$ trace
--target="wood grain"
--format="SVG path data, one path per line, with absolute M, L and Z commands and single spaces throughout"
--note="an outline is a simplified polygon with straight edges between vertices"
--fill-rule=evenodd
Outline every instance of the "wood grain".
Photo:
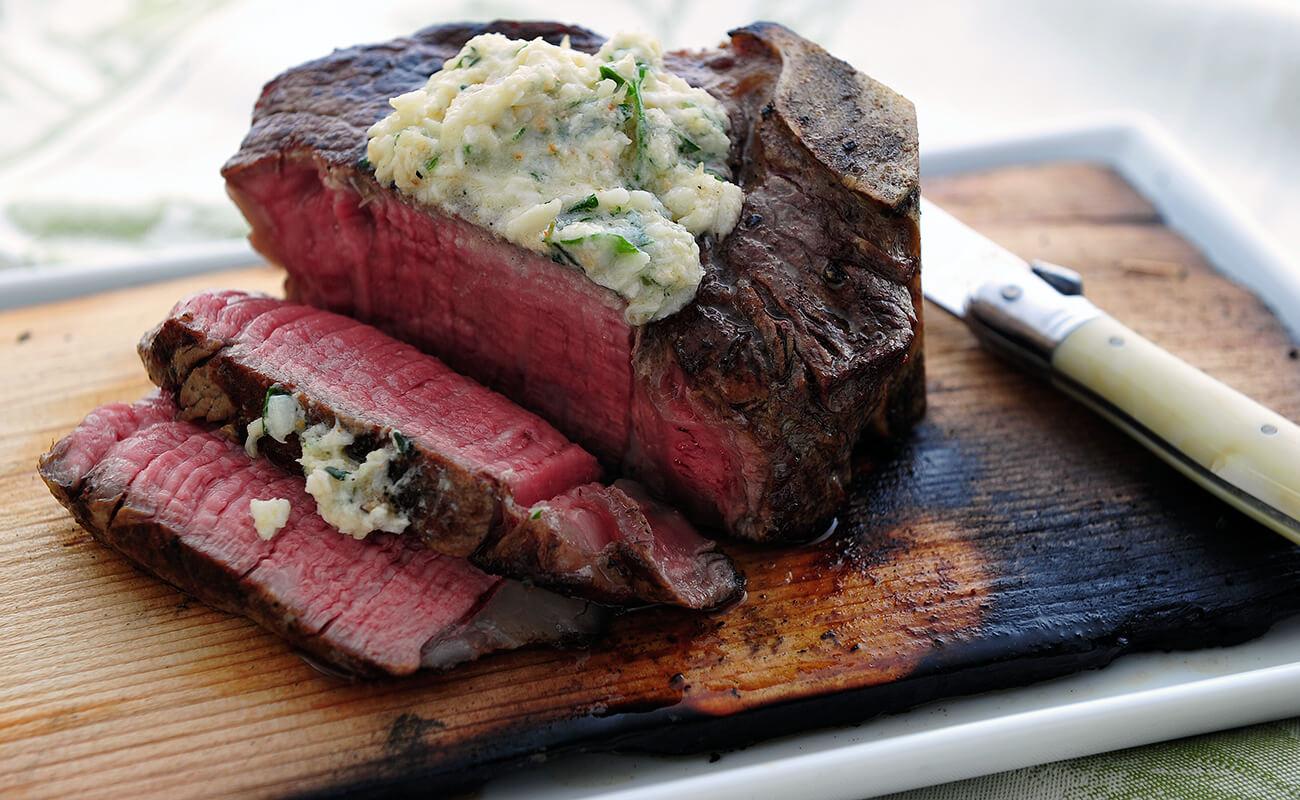
M 0 788 L 31 797 L 266 796 L 396 785 L 428 792 L 427 770 L 441 779 L 473 776 L 468 764 L 509 764 L 541 748 L 633 746 L 668 750 L 710 747 L 837 720 L 857 720 L 943 695 L 1020 683 L 1102 664 L 1126 650 L 1228 643 L 1254 635 L 1300 606 L 1300 552 L 1191 488 L 1160 462 L 1064 398 L 986 356 L 958 324 L 927 308 L 928 418 L 895 453 L 863 455 L 853 495 L 835 535 L 820 544 L 784 549 L 728 545 L 750 578 L 748 599 L 715 616 L 658 608 L 621 617 L 604 642 L 584 652 L 533 650 L 493 657 L 448 674 L 355 685 L 322 676 L 249 622 L 205 609 L 93 544 L 50 497 L 35 474 L 35 458 L 97 403 L 135 398 L 149 386 L 133 352 L 136 338 L 184 293 L 209 285 L 276 290 L 280 275 L 265 267 L 195 278 L 0 315 L 0 357 L 13 379 L 0 388 L 0 589 L 6 602 L 0 655 Z M 1290 417 L 1300 417 L 1300 363 L 1294 346 L 1260 301 L 1225 281 L 1140 198 L 1110 172 L 1082 165 L 1048 165 L 927 183 L 926 193 L 1009 248 L 1079 268 L 1095 300 L 1147 337 Z

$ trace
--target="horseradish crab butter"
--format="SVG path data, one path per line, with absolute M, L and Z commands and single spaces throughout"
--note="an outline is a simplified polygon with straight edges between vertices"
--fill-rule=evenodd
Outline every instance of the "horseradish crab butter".
M 378 180 L 427 205 L 437 207 L 484 226 L 512 242 L 575 268 L 627 299 L 626 320 L 638 325 L 674 314 L 694 297 L 702 276 L 697 235 L 726 236 L 737 223 L 743 199 L 741 188 L 727 180 L 728 118 L 718 100 L 664 69 L 661 45 L 653 38 L 632 34 L 614 36 L 593 55 L 537 39 L 525 42 L 491 32 L 471 38 L 423 87 L 391 99 L 392 113 L 369 129 L 367 157 Z
M 389 473 L 389 464 L 397 458 L 402 440 L 395 435 L 392 441 L 367 453 L 363 461 L 356 461 L 347 450 L 356 438 L 336 423 L 332 426 L 319 423 L 308 428 L 299 435 L 301 454 L 299 461 L 306 476 L 305 490 L 315 498 L 318 514 L 342 533 L 361 539 L 376 530 L 400 534 L 409 524 L 409 519 L 394 508 L 391 499 L 399 490 Z
M 344 534 L 360 539 L 377 530 L 400 534 L 409 524 L 408 518 L 396 511 L 391 501 L 405 473 L 395 483 L 388 468 L 410 445 L 409 439 L 394 431 L 385 444 L 372 450 L 359 462 L 348 450 L 356 438 L 338 425 L 318 424 L 308 427 L 301 397 L 277 385 L 268 389 L 263 404 L 262 415 L 248 424 L 246 429 L 245 450 L 251 458 L 258 456 L 258 442 L 264 435 L 284 444 L 290 435 L 297 434 L 301 451 L 299 461 L 306 479 L 305 489 L 316 500 L 316 511 L 324 520 Z M 269 539 L 288 518 L 287 500 L 283 519 L 274 527 L 270 501 L 253 501 L 252 513 L 259 536 Z
M 250 514 L 253 520 L 255 529 L 259 537 L 264 540 L 271 540 L 278 531 L 286 525 L 291 511 L 290 502 L 284 498 L 273 498 L 268 500 L 254 499 L 250 501 Z

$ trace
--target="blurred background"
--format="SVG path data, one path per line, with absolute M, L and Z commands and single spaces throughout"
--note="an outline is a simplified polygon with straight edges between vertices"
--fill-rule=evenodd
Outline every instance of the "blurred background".
M 1074 2 L 822 2 L 634 0 L 520 2 L 336 1 L 304 3 L 215 0 L 170 3 L 158 0 L 0 0 L 0 201 L 0 270 L 22 264 L 134 262 L 214 247 L 236 248 L 246 229 L 226 197 L 217 170 L 238 145 L 261 85 L 286 67 L 354 43 L 386 39 L 440 21 L 505 17 L 571 20 L 605 33 L 635 27 L 653 32 L 672 48 L 716 44 L 728 28 L 760 18 L 781 21 L 914 100 L 918 107 L 923 149 L 1108 111 L 1144 111 L 1172 133 L 1229 196 L 1239 202 L 1292 255 L 1300 249 L 1300 3 L 1185 0 Z

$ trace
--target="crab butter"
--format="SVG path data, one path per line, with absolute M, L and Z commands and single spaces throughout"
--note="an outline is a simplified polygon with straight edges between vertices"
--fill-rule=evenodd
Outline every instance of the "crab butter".
M 730 145 L 727 113 L 714 97 L 665 70 L 660 43 L 649 37 L 623 33 L 607 41 L 595 55 L 536 39 L 524 42 L 491 32 L 474 37 L 420 88 L 391 99 L 392 113 L 370 128 L 367 155 L 377 180 L 419 201 L 482 225 L 509 241 L 582 271 L 592 280 L 626 298 L 626 321 L 637 325 L 664 318 L 691 302 L 702 278 L 698 236 L 726 236 L 738 221 L 744 195 L 726 167 Z
M 250 514 L 253 520 L 255 529 L 259 537 L 264 540 L 270 540 L 287 524 L 291 509 L 289 500 L 282 498 L 266 499 L 250 499 Z
M 360 539 L 377 530 L 400 534 L 409 524 L 409 518 L 397 510 L 393 499 L 409 478 L 405 470 L 395 480 L 389 466 L 410 450 L 411 441 L 397 431 L 391 432 L 386 442 L 369 450 L 360 461 L 352 452 L 355 436 L 337 423 L 306 426 L 305 399 L 298 392 L 291 392 L 277 384 L 268 389 L 263 401 L 262 415 L 247 424 L 244 448 L 250 457 L 258 457 L 260 439 L 267 436 L 284 445 L 290 435 L 297 435 L 301 453 L 298 461 L 306 478 L 305 487 L 316 503 L 316 511 L 324 520 L 342 533 Z M 259 535 L 268 540 L 279 527 L 272 527 L 276 511 L 264 501 L 257 500 L 251 510 Z M 288 506 L 285 500 L 284 519 L 288 517 Z
M 401 439 L 392 436 L 392 441 L 369 451 L 360 462 L 348 452 L 356 438 L 337 423 L 331 426 L 319 422 L 300 433 L 301 456 L 299 460 L 306 478 L 305 489 L 315 499 L 318 515 L 342 533 L 361 539 L 376 530 L 398 534 L 409 526 L 409 519 L 395 508 L 393 499 L 400 490 L 405 474 L 395 482 L 390 474 L 389 465 L 398 458 Z

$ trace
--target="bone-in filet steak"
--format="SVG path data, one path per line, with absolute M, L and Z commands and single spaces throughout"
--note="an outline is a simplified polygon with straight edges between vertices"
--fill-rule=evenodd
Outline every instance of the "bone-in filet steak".
M 536 411 L 609 463 L 665 494 L 697 521 L 753 540 L 805 536 L 830 519 L 843 498 L 852 448 L 862 439 L 904 432 L 923 412 L 917 138 L 912 104 L 783 27 L 761 23 L 737 30 L 717 49 L 667 55 L 667 68 L 719 98 L 730 116 L 732 172 L 746 194 L 738 227 L 722 240 L 699 239 L 704 276 L 694 301 L 673 316 L 636 328 L 623 321 L 623 299 L 572 270 L 379 185 L 363 161 L 367 128 L 389 112 L 388 99 L 418 87 L 472 36 L 491 30 L 520 39 L 570 37 L 573 47 L 593 52 L 601 40 L 589 32 L 552 23 L 437 26 L 393 42 L 347 49 L 286 72 L 267 85 L 254 110 L 252 129 L 224 171 L 230 193 L 253 225 L 252 244 L 287 270 L 289 297 L 371 322 Z
M 133 405 L 115 404 L 99 408 L 41 459 L 40 473 L 55 496 L 93 536 L 145 569 L 215 608 L 247 616 L 313 656 L 346 671 L 361 674 L 407 674 L 421 667 L 447 667 L 494 650 L 541 642 L 557 642 L 595 632 L 601 615 L 587 604 L 485 574 L 462 559 L 445 556 L 385 534 L 365 542 L 338 535 L 314 512 L 313 500 L 302 490 L 302 481 L 262 461 L 250 460 L 241 448 L 212 431 L 175 419 L 176 409 L 170 399 L 155 394 Z M 287 498 L 292 509 L 286 525 L 269 541 L 258 536 L 249 513 L 251 499 Z
M 200 293 L 180 302 L 165 321 L 143 337 L 139 352 L 153 381 L 177 397 L 183 417 L 229 426 L 241 441 L 249 423 L 263 418 L 269 391 L 283 392 L 303 418 L 298 432 L 286 432 L 281 444 L 267 435 L 257 441 L 260 451 L 286 469 L 301 474 L 302 443 L 314 426 L 337 427 L 354 438 L 348 449 L 359 463 L 371 452 L 387 446 L 393 458 L 387 465 L 392 505 L 410 521 L 405 530 L 420 536 L 429 547 L 450 555 L 465 556 L 486 569 L 610 603 L 666 602 L 693 608 L 714 608 L 736 598 L 743 585 L 731 562 L 675 512 L 661 506 L 630 481 L 601 486 L 598 462 L 542 419 L 412 347 L 354 319 L 262 295 L 225 291 Z M 321 475 L 327 488 L 335 479 Z

